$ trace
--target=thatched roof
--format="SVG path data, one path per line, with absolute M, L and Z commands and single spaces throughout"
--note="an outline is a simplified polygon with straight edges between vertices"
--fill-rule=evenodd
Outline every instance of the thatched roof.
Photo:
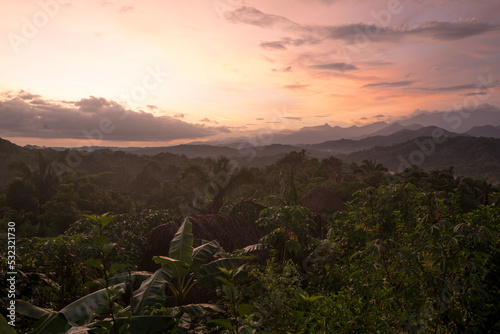
M 346 206 L 338 196 L 335 191 L 332 187 L 324 186 L 320 186 L 312 189 L 303 196 L 299 201 L 300 205 L 301 205 L 310 209 L 312 214 L 317 214 L 325 217 L 337 211 L 341 211 L 346 209 Z
M 258 243 L 262 235 L 255 222 L 251 219 L 245 219 L 245 216 L 240 215 L 218 214 L 208 214 L 204 215 L 198 215 L 190 217 L 193 227 L 193 235 L 195 239 L 202 239 L 210 241 L 214 240 L 218 240 L 223 249 L 229 252 L 242 248 L 252 244 Z M 147 256 L 154 256 L 158 255 L 167 256 L 169 251 L 171 241 L 181 224 L 183 220 L 176 220 L 158 226 L 148 233 L 147 236 L 149 251 Z

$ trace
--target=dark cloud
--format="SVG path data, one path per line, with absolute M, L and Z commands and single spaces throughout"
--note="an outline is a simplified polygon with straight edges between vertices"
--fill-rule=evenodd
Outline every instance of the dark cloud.
M 285 119 L 300 121 L 302 120 L 302 117 L 296 117 L 288 116 L 286 117 L 282 117 Z
M 484 95 L 488 94 L 483 90 L 487 90 L 499 85 L 500 81 L 495 81 L 486 85 L 470 84 L 455 85 L 451 86 L 433 87 L 416 87 L 415 89 L 428 92 L 451 92 L 465 90 L 470 90 L 474 89 L 476 91 L 473 93 L 469 93 L 465 96 L 478 95 Z M 463 95 L 465 94 L 460 94 Z
M 24 90 L 20 90 L 17 96 L 22 99 L 25 100 L 32 100 L 40 97 L 40 95 L 37 95 L 26 92 Z
M 429 38 L 440 41 L 454 41 L 494 31 L 500 30 L 500 25 L 494 25 L 487 22 L 482 22 L 474 18 L 440 22 L 441 21 L 428 21 L 412 26 L 386 26 L 385 22 L 379 23 L 375 18 L 367 24 L 361 23 L 338 25 L 302 25 L 281 16 L 265 13 L 253 7 L 242 7 L 226 14 L 227 19 L 234 23 L 243 23 L 258 26 L 264 28 L 282 28 L 301 37 L 297 40 L 303 43 L 319 43 L 323 40 L 331 39 L 336 40 L 342 40 L 350 44 L 383 41 L 396 42 L 408 36 L 416 36 Z M 270 44 L 261 47 L 286 48 L 286 41 L 278 41 L 274 42 L 264 42 Z M 325 3 L 332 3 L 336 0 L 321 0 Z
M 459 20 L 448 22 L 441 22 L 431 21 L 425 22 L 418 26 L 406 29 L 401 29 L 401 33 L 413 34 L 421 36 L 426 36 L 434 39 L 446 41 L 458 40 L 485 33 L 490 31 L 499 30 L 499 25 L 495 26 L 485 22 L 481 22 L 476 19 L 472 19 L 464 20 Z
M 291 85 L 287 85 L 283 86 L 283 88 L 293 90 L 302 90 L 306 89 L 309 85 L 297 84 L 293 84 Z
M 298 46 L 306 44 L 317 44 L 321 41 L 317 39 L 309 36 L 310 37 L 299 38 L 295 38 L 285 37 L 278 41 L 264 42 L 261 43 L 260 46 L 265 49 L 278 50 L 284 50 L 288 48 L 285 46 Z
M 177 113 L 171 116 L 174 118 L 181 119 L 182 119 L 187 115 L 183 113 Z
M 47 103 L 47 102 L 41 99 L 37 99 L 30 101 L 31 104 L 40 105 L 46 105 Z
M 408 80 L 408 81 L 388 82 L 383 82 L 367 84 L 363 86 L 362 87 L 362 88 L 373 87 L 401 87 L 408 86 L 416 82 L 418 80 Z
M 459 85 L 440 87 L 418 87 L 417 89 L 419 90 L 433 92 L 447 92 L 465 90 L 472 89 L 476 88 L 477 84 L 462 84 L 464 85 Z
M 429 21 L 413 26 L 401 26 L 383 27 L 378 24 L 367 24 L 361 23 L 333 26 L 304 27 L 307 31 L 315 33 L 327 39 L 332 39 L 343 40 L 349 43 L 363 43 L 367 41 L 397 41 L 405 37 L 414 36 L 425 37 L 441 41 L 449 41 L 458 40 L 474 36 L 493 31 L 499 30 L 500 26 L 491 24 L 486 22 L 481 22 L 475 19 L 442 22 L 434 21 Z
M 478 96 L 486 95 L 490 94 L 490 93 L 482 91 L 477 91 L 479 92 L 470 93 L 466 93 L 460 94 L 458 95 L 465 96 L 473 96 L 480 95 Z
M 265 119 L 263 118 L 256 118 L 256 120 L 257 120 L 261 121 Z
M 342 72 L 356 70 L 359 68 L 354 65 L 345 63 L 329 63 L 327 64 L 322 64 L 310 66 L 310 68 L 326 70 L 336 70 Z
M 385 115 L 381 114 L 373 116 L 375 118 L 382 118 L 387 117 Z
M 204 137 L 230 131 L 224 127 L 209 127 L 187 123 L 169 116 L 155 116 L 149 113 L 128 110 L 116 102 L 102 98 L 91 97 L 89 98 L 67 103 L 48 101 L 38 104 L 31 104 L 19 98 L 0 100 L 0 136 L 7 137 L 62 138 L 120 141 L 167 141 L 177 139 L 191 139 Z
M 266 49 L 281 50 L 285 50 L 287 49 L 283 42 L 279 42 L 275 41 L 276 42 L 262 42 L 260 45 L 261 47 Z

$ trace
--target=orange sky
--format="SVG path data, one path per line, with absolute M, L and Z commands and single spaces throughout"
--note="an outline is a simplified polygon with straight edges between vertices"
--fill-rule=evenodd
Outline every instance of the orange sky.
M 84 111 L 76 102 L 93 97 L 115 102 L 130 112 L 152 114 L 165 124 L 165 133 L 175 127 L 189 129 L 166 137 L 157 136 L 141 137 L 140 132 L 131 132 L 131 138 L 104 136 L 104 142 L 119 142 L 121 146 L 142 142 L 144 146 L 237 135 L 263 128 L 290 129 L 323 124 L 347 126 L 383 120 L 389 122 L 417 110 L 449 110 L 472 96 L 483 97 L 485 88 L 496 86 L 500 67 L 500 3 L 496 1 L 459 0 L 455 1 L 337 0 L 214 0 L 167 1 L 72 0 L 10 1 L 2 0 L 0 59 L 0 102 L 0 136 L 22 144 L 54 145 L 75 144 L 78 131 L 65 131 L 73 112 L 98 114 L 102 109 Z M 489 94 L 481 103 L 500 105 L 498 94 Z M 26 119 L 12 120 L 15 110 Z M 144 117 L 139 115 L 135 124 L 141 128 Z M 64 112 L 65 126 L 56 118 Z M 203 130 L 198 138 L 189 131 Z M 36 97 L 22 98 L 28 93 Z M 490 86 L 484 87 L 483 78 Z

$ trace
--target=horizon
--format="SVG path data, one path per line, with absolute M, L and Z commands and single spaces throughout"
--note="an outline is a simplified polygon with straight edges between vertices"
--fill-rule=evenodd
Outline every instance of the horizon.
M 493 1 L 411 1 L 383 0 L 353 2 L 342 0 L 291 1 L 235 0 L 200 0 L 172 5 L 158 1 L 140 3 L 136 1 L 31 0 L 20 3 L 7 3 L 0 16 L 3 23 L 0 61 L 0 137 L 22 146 L 70 147 L 89 146 L 149 147 L 213 141 L 255 135 L 264 130 L 276 133 L 327 124 L 340 127 L 361 126 L 382 121 L 389 124 L 420 115 L 465 110 L 470 113 L 487 106 L 498 112 L 500 97 L 495 92 L 498 85 L 497 73 L 500 68 L 500 4 Z

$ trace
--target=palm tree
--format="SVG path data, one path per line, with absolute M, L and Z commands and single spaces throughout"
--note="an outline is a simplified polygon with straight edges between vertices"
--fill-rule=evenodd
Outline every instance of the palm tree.
M 231 162 L 230 159 L 224 156 L 221 156 L 216 159 L 210 158 L 211 157 L 205 159 L 204 163 L 206 167 L 204 168 L 197 165 L 191 165 L 185 170 L 182 176 L 183 178 L 189 175 L 193 175 L 201 186 L 205 188 L 210 188 L 213 193 L 210 209 L 210 213 L 218 213 L 224 203 L 224 199 L 228 193 L 232 192 L 240 185 L 254 181 L 253 175 L 249 169 L 244 167 L 234 167 Z
M 354 173 L 358 174 L 367 175 L 375 173 L 384 172 L 388 171 L 389 170 L 380 163 L 375 162 L 377 161 L 370 160 L 364 159 L 366 160 L 363 160 L 361 165 L 353 164 L 354 168 Z
M 34 188 L 36 197 L 40 206 L 46 203 L 56 192 L 57 185 L 58 181 L 52 169 L 52 162 L 44 156 L 41 151 L 36 151 L 36 167 L 32 168 L 23 162 L 15 162 L 9 165 L 8 168 L 16 173 L 23 182 L 30 183 Z

